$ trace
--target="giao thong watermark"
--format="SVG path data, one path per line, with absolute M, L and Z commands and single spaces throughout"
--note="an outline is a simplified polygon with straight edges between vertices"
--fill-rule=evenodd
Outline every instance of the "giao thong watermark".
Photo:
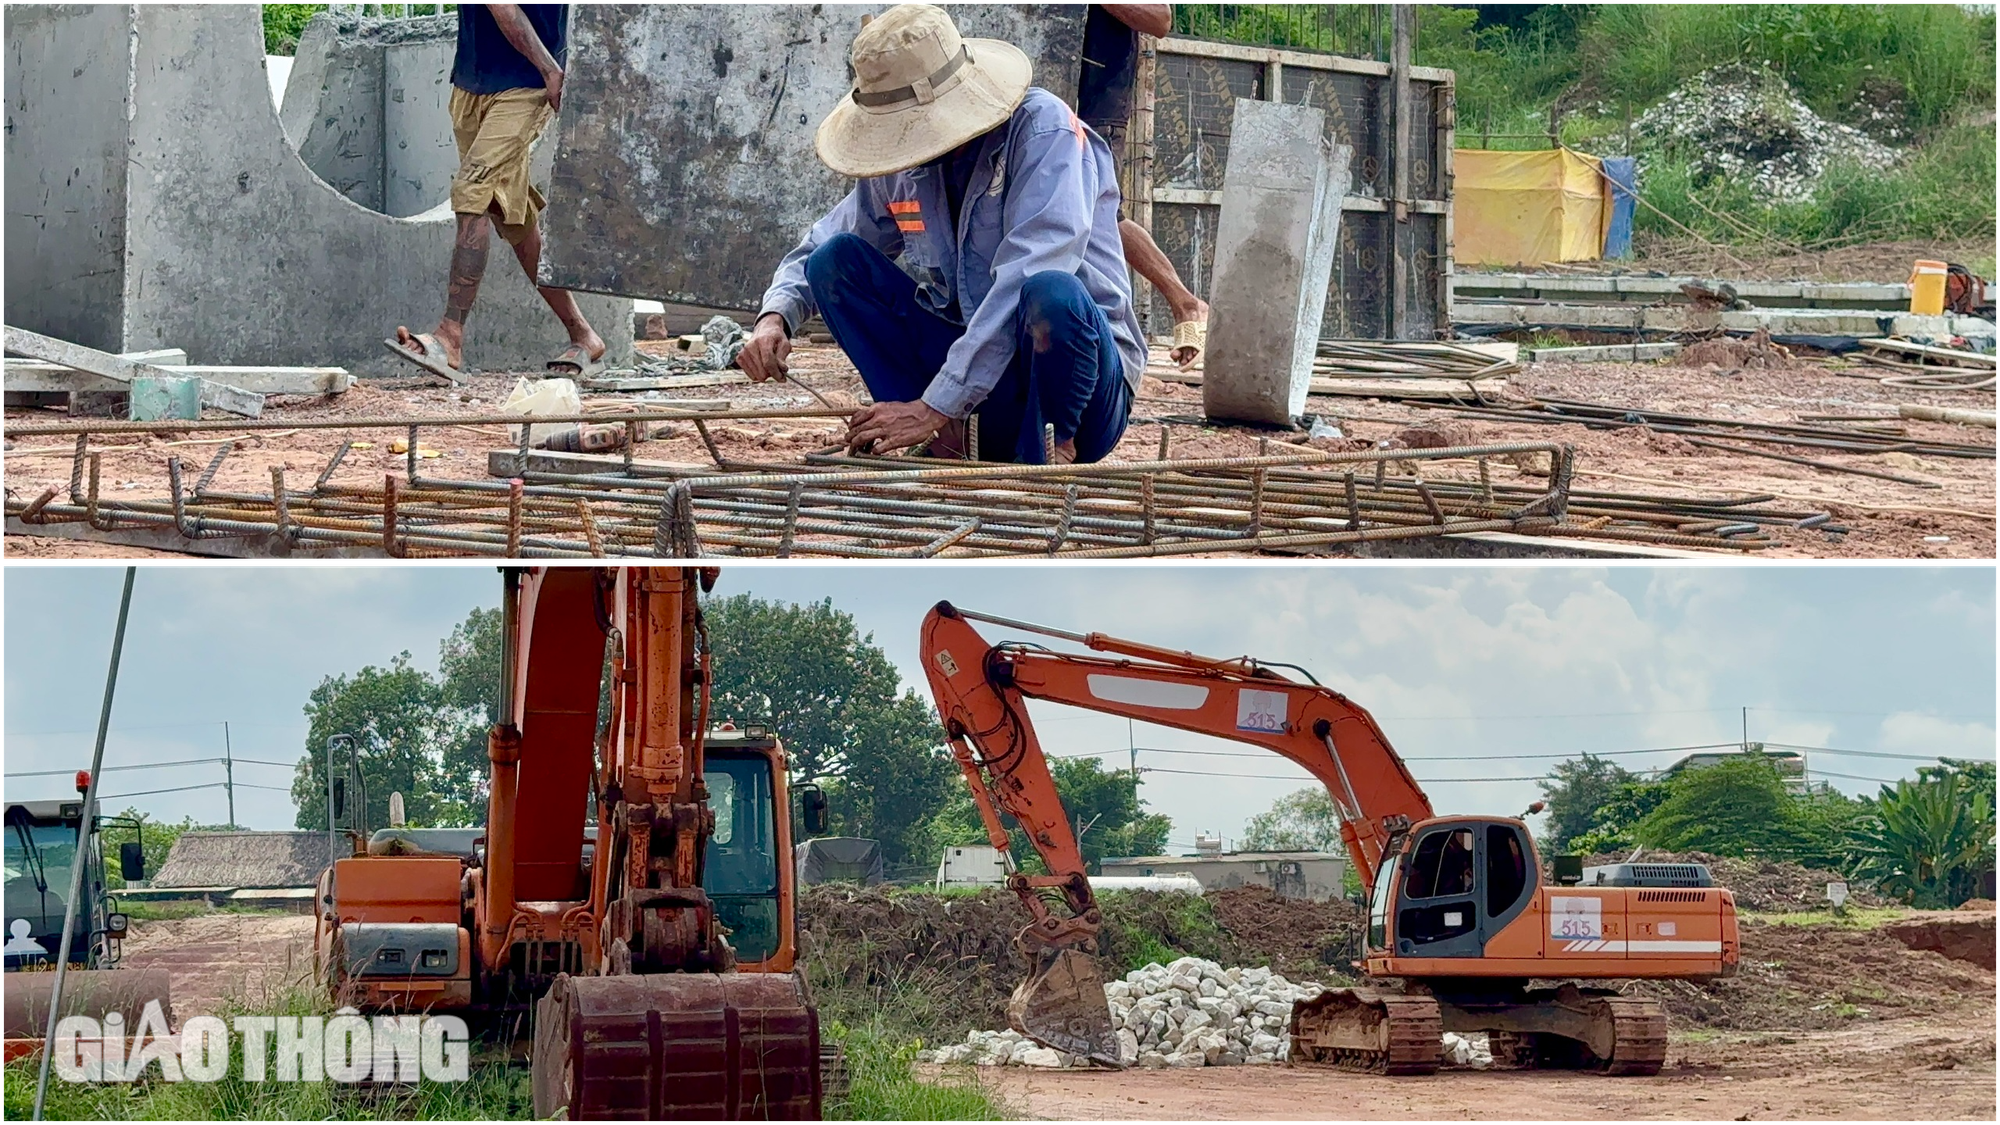
M 463 1082 L 469 1077 L 468 1029 L 464 1020 L 454 1016 L 402 1015 L 361 1016 L 354 1008 L 342 1008 L 331 1016 L 197 1016 L 186 1019 L 177 1034 L 170 1029 L 157 999 L 146 1004 L 137 1023 L 129 1028 L 123 1014 L 111 1013 L 100 1019 L 73 1015 L 58 1022 L 52 1047 L 54 1072 L 67 1082 L 135 1082 L 155 1068 L 154 1077 L 167 1081 L 217 1082 L 236 1071 L 245 1082 Z

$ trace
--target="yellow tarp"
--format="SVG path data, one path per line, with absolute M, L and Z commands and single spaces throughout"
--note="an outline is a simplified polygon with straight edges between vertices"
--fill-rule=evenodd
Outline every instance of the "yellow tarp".
M 1611 209 L 1598 159 L 1564 149 L 1522 152 L 1460 149 L 1454 151 L 1454 261 L 1468 265 L 1535 266 L 1553 262 L 1597 260 L 1601 255 Z

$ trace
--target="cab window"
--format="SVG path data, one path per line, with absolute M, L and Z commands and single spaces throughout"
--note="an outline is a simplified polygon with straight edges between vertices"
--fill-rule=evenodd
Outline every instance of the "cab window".
M 1487 912 L 1490 917 L 1498 917 L 1507 913 L 1517 903 L 1527 886 L 1527 861 L 1519 834 L 1513 827 L 1502 825 L 1490 825 L 1487 830 L 1486 871 Z
M 1412 864 L 1406 889 L 1410 897 L 1421 898 L 1467 894 L 1473 889 L 1473 832 L 1468 828 L 1430 834 L 1421 841 Z
M 769 764 L 762 756 L 729 757 L 710 752 L 704 773 L 709 805 L 716 819 L 706 852 L 703 882 L 740 961 L 753 963 L 768 958 L 778 948 L 778 861 L 774 821 L 775 801 Z
M 1370 949 L 1386 949 L 1386 920 L 1390 897 L 1398 868 L 1397 855 L 1385 854 L 1381 861 L 1372 895 L 1367 942 Z

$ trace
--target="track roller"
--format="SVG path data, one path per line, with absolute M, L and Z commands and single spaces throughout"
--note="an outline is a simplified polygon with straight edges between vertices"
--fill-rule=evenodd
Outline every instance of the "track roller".
M 1290 1026 L 1290 1062 L 1333 1066 L 1337 1068 L 1393 1075 L 1426 1075 L 1435 1073 L 1442 1060 L 1442 1029 L 1438 1005 L 1432 997 L 1363 989 L 1331 989 L 1312 999 L 1294 1004 Z

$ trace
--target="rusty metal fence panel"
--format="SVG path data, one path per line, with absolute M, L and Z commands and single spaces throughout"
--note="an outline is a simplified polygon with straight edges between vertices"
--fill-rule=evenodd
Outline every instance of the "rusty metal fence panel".
M 1393 84 L 1388 63 L 1276 48 L 1171 38 L 1156 43 L 1151 111 L 1151 162 L 1144 160 L 1144 127 L 1135 130 L 1141 151 L 1131 193 L 1150 216 L 1154 237 L 1192 291 L 1205 298 L 1212 271 L 1213 245 L 1235 98 L 1308 104 L 1327 113 L 1329 140 L 1354 148 L 1353 183 L 1343 211 L 1339 251 L 1321 334 L 1338 338 L 1432 338 L 1449 322 L 1451 73 L 1412 66 L 1408 221 L 1393 218 Z M 1404 325 L 1393 325 L 1395 254 L 1408 263 Z M 1155 293 L 1144 312 L 1149 333 L 1166 334 L 1172 322 L 1165 302 Z

